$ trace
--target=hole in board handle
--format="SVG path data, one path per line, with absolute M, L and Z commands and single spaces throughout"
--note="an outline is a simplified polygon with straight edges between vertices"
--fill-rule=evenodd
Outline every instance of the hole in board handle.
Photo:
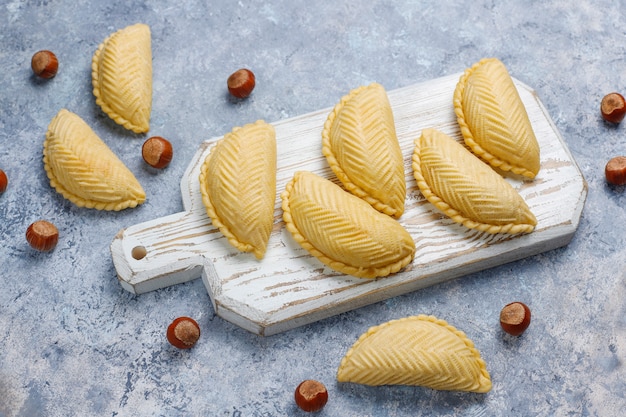
M 147 254 L 147 249 L 143 246 L 137 246 L 132 249 L 131 254 L 131 255 L 134 259 L 139 260 L 143 259 Z

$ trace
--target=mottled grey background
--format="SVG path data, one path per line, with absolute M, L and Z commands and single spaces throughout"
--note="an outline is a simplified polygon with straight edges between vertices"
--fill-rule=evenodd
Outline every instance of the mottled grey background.
M 0 165 L 8 174 L 10 185 L 0 202 L 0 416 L 300 416 L 291 397 L 298 382 L 311 377 L 327 384 L 330 400 L 319 416 L 615 416 L 626 408 L 626 216 L 624 187 L 607 187 L 602 170 L 610 157 L 626 153 L 625 125 L 609 126 L 599 118 L 599 102 L 610 91 L 626 92 L 626 10 L 618 0 L 543 1 L 341 0 L 329 1 L 175 1 L 121 0 L 107 2 L 82 0 L 4 1 L 0 6 Z M 118 283 L 108 247 L 113 237 L 123 227 L 182 211 L 178 182 L 201 142 L 259 118 L 272 122 L 332 106 L 351 88 L 377 80 L 389 90 L 459 72 L 488 55 L 502 59 L 514 77 L 535 88 L 589 182 L 589 194 L 577 234 L 569 246 L 362 308 L 272 337 L 257 337 L 215 316 L 201 280 L 137 296 L 124 291 Z M 336 384 L 335 371 L 346 349 L 369 327 L 396 318 L 422 313 L 436 315 L 466 332 L 486 359 L 494 387 L 487 395 L 442 392 L 416 387 L 368 387 Z M 42 143 L 49 120 L 63 107 L 77 113 L 101 136 L 138 177 L 149 197 L 144 206 L 117 214 L 77 208 L 50 188 L 42 166 Z M 147 169 L 139 155 L 145 135 L 133 135 L 116 125 L 96 107 L 91 91 L 90 64 L 95 47 L 111 32 L 137 22 L 148 23 L 152 29 L 154 96 L 150 135 L 168 137 L 176 149 L 172 166 L 161 172 Z M 531 327 L 520 339 L 502 335 L 498 322 L 500 307 L 513 300 L 524 300 L 534 312 Z M 202 338 L 193 350 L 179 352 L 165 341 L 165 327 L 178 315 L 195 316 L 202 329 Z M 42 255 L 29 248 L 23 236 L 28 225 L 41 217 L 54 222 L 62 232 L 55 252 Z M 229 74 L 244 65 L 257 73 L 257 88 L 247 101 L 230 100 L 224 85 Z M 39 49 L 52 49 L 61 60 L 58 76 L 42 82 L 31 75 L 30 58 Z

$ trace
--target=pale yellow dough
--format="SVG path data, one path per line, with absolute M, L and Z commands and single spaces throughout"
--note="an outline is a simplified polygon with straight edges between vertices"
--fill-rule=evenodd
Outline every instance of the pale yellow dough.
M 385 90 L 380 84 L 374 83 L 354 89 L 341 99 L 328 116 L 322 134 L 322 150 L 331 168 L 348 191 L 363 199 L 380 211 L 396 218 L 400 217 L 404 211 L 406 192 L 403 159 L 396 133 L 393 115 Z
M 284 221 L 287 229 L 301 246 L 329 267 L 340 272 L 362 278 L 370 278 L 383 277 L 399 271 L 412 261 L 415 251 L 415 244 L 409 233 L 394 219 L 376 210 L 363 200 L 349 193 L 330 181 L 310 172 L 298 171 L 287 185 L 285 190 L 281 195 Z
M 133 174 L 111 150 L 81 118 L 68 110 L 61 109 L 49 124 L 44 143 L 43 156 L 44 167 L 52 187 L 77 206 L 91 208 L 116 211 L 137 206 L 145 201 L 145 192 Z
M 474 153 L 494 167 L 531 178 L 535 177 L 540 169 L 540 148 L 526 110 L 512 79 L 503 63 L 495 58 L 488 58 L 480 61 L 464 72 L 455 89 L 453 103 L 458 122 L 466 144 Z
M 260 120 L 254 123 L 235 128 L 216 143 L 202 165 L 199 179 L 202 198 L 206 211 L 212 222 L 228 240 L 231 245 L 243 252 L 253 252 L 258 260 L 264 257 L 273 225 L 276 196 L 276 178 L 277 156 L 275 131 L 272 125 Z
M 463 333 L 444 321 L 431 316 L 419 315 L 391 321 L 371 328 L 359 338 L 343 358 L 337 372 L 337 381 L 348 382 L 374 386 L 385 385 L 417 385 L 439 390 L 449 390 L 485 393 L 491 390 L 492 384 L 485 362 L 471 340 Z
M 139 23 L 127 27 L 116 32 L 107 37 L 98 47 L 92 58 L 92 77 L 93 93 L 96 98 L 96 102 L 109 117 L 122 126 L 136 133 L 144 133 L 149 131 L 149 127 L 152 104 L 152 58 L 150 29 L 147 25 Z
M 490 233 L 530 233 L 538 222 L 524 200 L 512 186 L 490 167 L 478 159 L 462 145 L 444 133 L 434 129 L 426 129 L 415 143 L 412 165 L 415 179 L 420 190 L 427 200 L 453 220 L 470 228 Z

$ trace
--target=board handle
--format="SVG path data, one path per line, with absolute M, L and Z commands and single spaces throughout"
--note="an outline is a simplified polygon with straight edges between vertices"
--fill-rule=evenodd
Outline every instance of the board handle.
M 211 221 L 204 213 L 182 212 L 139 224 L 120 230 L 113 240 L 110 246 L 113 261 L 121 286 L 134 294 L 139 294 L 189 281 L 200 277 L 205 266 L 211 262 L 212 256 L 224 251 L 224 242 L 216 242 L 222 237 L 216 228 L 212 226 Z

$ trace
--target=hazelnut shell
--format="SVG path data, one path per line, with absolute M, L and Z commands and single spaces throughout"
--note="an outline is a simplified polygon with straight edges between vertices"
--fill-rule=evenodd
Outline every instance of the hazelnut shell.
M 626 114 L 626 101 L 622 95 L 616 92 L 611 93 L 603 97 L 600 108 L 602 117 L 607 121 L 613 123 L 617 124 L 621 122 L 624 118 Z
M 197 322 L 193 318 L 183 316 L 175 319 L 168 327 L 166 336 L 170 344 L 180 349 L 188 349 L 194 346 L 199 339 L 200 335 L 200 328 Z
M 42 78 L 47 79 L 51 78 L 55 76 L 58 70 L 58 60 L 56 56 L 53 52 L 46 50 L 41 50 L 34 54 L 31 60 L 31 68 L 34 74 Z
M 5 172 L 1 169 L 0 170 L 0 194 L 4 193 L 6 191 L 8 184 L 8 178 Z
M 313 380 L 306 380 L 301 382 L 295 390 L 294 397 L 296 403 L 301 410 L 308 412 L 313 412 L 321 410 L 326 404 L 328 400 L 328 393 L 326 387 L 321 382 Z
M 500 317 L 500 323 L 503 330 L 507 333 L 514 336 L 519 336 L 529 327 L 531 319 L 531 313 L 529 308 L 522 302 L 515 302 L 508 304 L 501 310 Z
M 236 71 L 230 75 L 227 81 L 227 86 L 229 91 L 232 96 L 239 98 L 245 98 L 249 96 L 252 92 L 255 86 L 255 76 L 253 72 L 247 69 L 243 68 Z
M 605 177 L 607 182 L 614 185 L 626 185 L 626 156 L 618 156 L 610 159 L 607 163 L 605 167 Z
M 55 225 L 45 220 L 39 220 L 29 225 L 26 232 L 26 239 L 30 246 L 34 249 L 45 252 L 50 251 L 55 248 L 58 242 L 59 234 L 58 230 Z
M 170 142 L 164 138 L 159 136 L 155 136 L 147 139 L 142 146 L 142 157 L 147 164 L 155 168 L 161 169 L 167 167 L 171 161 L 173 156 L 173 148 Z

